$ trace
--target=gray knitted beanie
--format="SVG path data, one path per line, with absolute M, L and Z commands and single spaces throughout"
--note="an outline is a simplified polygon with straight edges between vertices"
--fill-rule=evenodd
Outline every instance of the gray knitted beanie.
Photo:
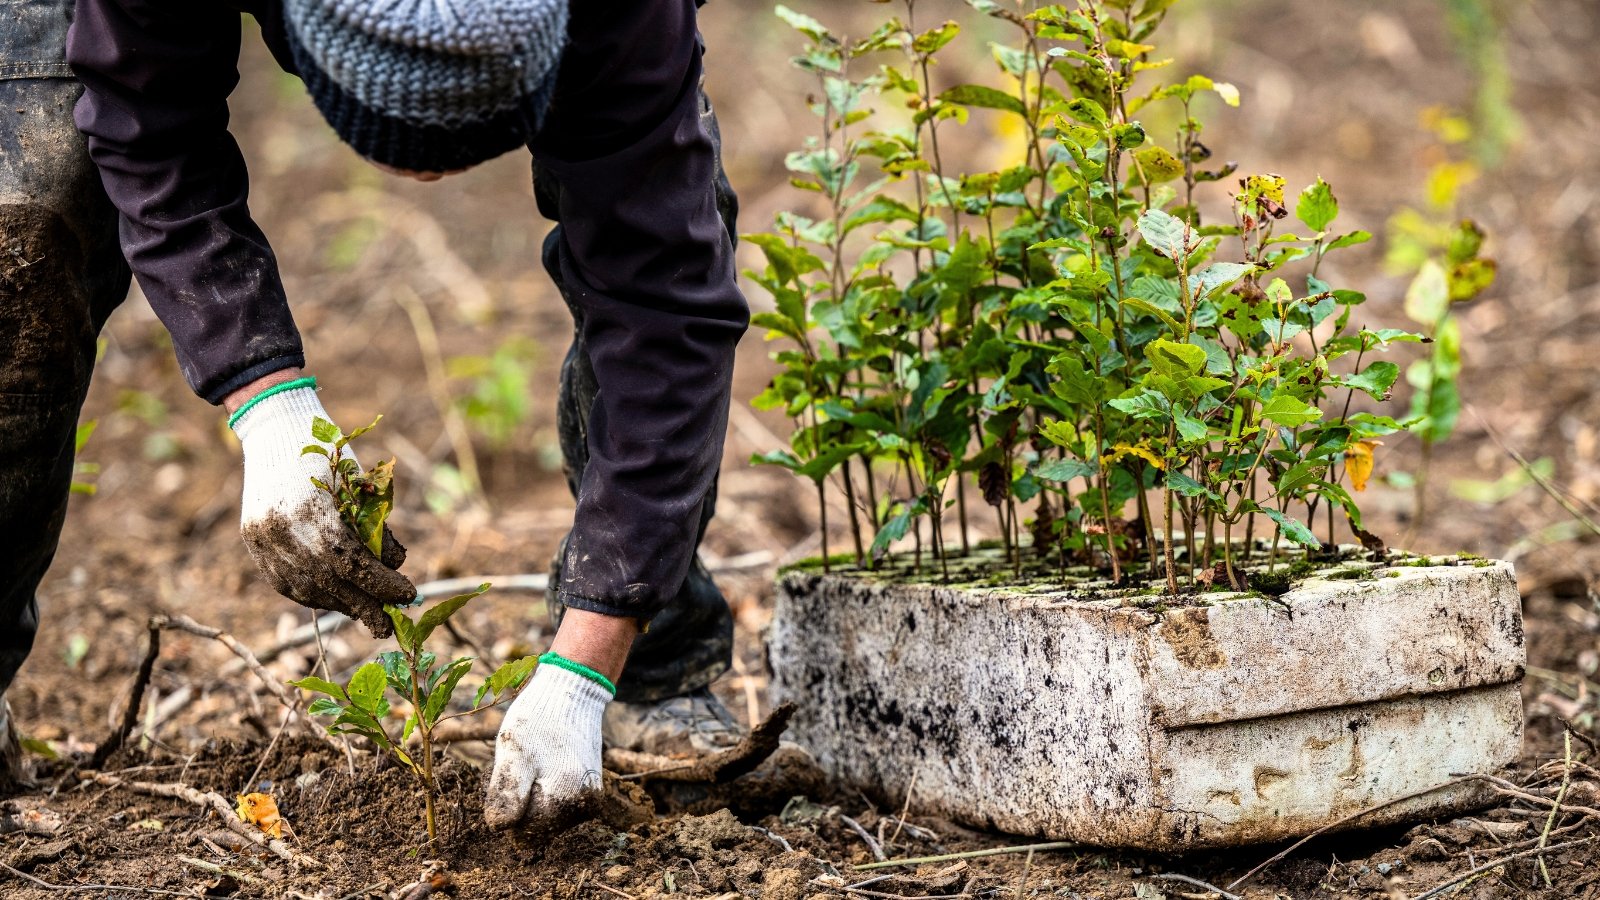
M 539 128 L 551 96 L 567 28 L 567 0 L 284 0 L 286 30 L 297 67 L 315 103 L 342 139 L 365 157 L 394 167 L 418 171 L 444 171 L 465 168 L 527 143 Z

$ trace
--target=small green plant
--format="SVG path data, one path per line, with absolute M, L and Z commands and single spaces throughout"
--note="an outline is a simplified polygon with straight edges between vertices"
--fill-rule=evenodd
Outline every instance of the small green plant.
M 311 482 L 332 497 L 343 520 L 374 555 L 381 556 L 385 521 L 393 508 L 394 485 L 393 481 L 394 459 L 381 462 L 364 472 L 354 457 L 343 452 L 351 442 L 367 433 L 382 420 L 381 414 L 373 422 L 346 435 L 333 423 L 319 417 L 313 420 L 312 435 L 319 443 L 309 444 L 302 449 L 302 455 L 321 455 L 330 461 L 330 475 L 327 481 L 313 476 Z M 331 452 L 324 444 L 332 445 Z
M 154 462 L 164 462 L 180 458 L 184 453 L 184 448 L 175 433 L 169 429 L 169 410 L 166 403 L 157 395 L 149 391 L 134 389 L 124 389 L 117 394 L 116 408 L 119 413 L 132 417 L 148 430 L 144 441 L 143 452 L 145 459 Z
M 922 521 L 926 520 L 936 564 L 948 575 L 947 511 L 955 511 L 962 554 L 970 547 L 968 485 L 995 511 L 1006 554 L 1016 572 L 1023 568 L 1025 529 L 1037 557 L 1062 567 L 1082 562 L 1165 581 L 1170 594 L 1218 564 L 1238 590 L 1235 555 L 1250 555 L 1258 516 L 1270 524 L 1272 565 L 1282 537 L 1315 552 L 1323 544 L 1310 527 L 1326 512 L 1327 542 L 1335 542 L 1335 510 L 1368 543 L 1351 489 L 1365 486 L 1377 439 L 1405 426 L 1363 407 L 1387 400 L 1401 367 L 1371 357 L 1422 335 L 1363 323 L 1363 293 L 1328 282 L 1327 256 L 1372 239 L 1364 229 L 1334 229 L 1341 205 L 1320 177 L 1295 196 L 1276 174 L 1235 175 L 1201 140 L 1207 104 L 1240 105 L 1237 89 L 1199 74 L 1166 79 L 1153 37 L 1176 0 L 1080 0 L 1068 7 L 1021 0 L 968 0 L 989 35 L 1010 36 L 987 45 L 1004 86 L 967 84 L 936 91 L 930 73 L 964 28 L 955 21 L 918 23 L 926 4 L 899 0 L 897 14 L 858 40 L 837 34 L 809 15 L 779 6 L 778 15 L 808 40 L 794 64 L 816 80 L 808 102 L 821 131 L 787 159 L 793 185 L 812 196 L 805 212 L 780 212 L 773 232 L 746 236 L 767 257 L 765 270 L 748 273 L 775 301 L 753 320 L 785 345 L 773 355 L 782 370 L 754 403 L 792 418 L 791 446 L 754 458 L 792 471 L 818 486 L 835 479 L 846 497 L 857 565 L 872 566 L 899 538 L 913 537 L 913 567 L 923 566 Z M 963 170 L 949 133 L 982 115 L 1016 145 L 999 170 Z M 1230 180 L 1225 215 L 1207 222 L 1199 195 Z M 964 142 L 991 155 L 999 142 Z
M 456 402 L 469 423 L 498 451 L 508 446 L 516 430 L 529 418 L 530 374 L 534 346 L 525 339 L 513 338 L 500 344 L 491 355 L 473 355 L 452 357 L 446 366 L 450 378 L 471 380 L 471 395 L 459 398 Z
M 1459 156 L 1473 132 L 1465 119 L 1431 108 L 1423 112 L 1423 124 L 1436 135 L 1441 159 L 1431 168 L 1426 185 L 1426 202 L 1422 208 L 1407 207 L 1396 212 L 1389 222 L 1391 237 L 1385 260 L 1392 270 L 1414 274 L 1405 297 L 1405 312 L 1418 326 L 1430 345 L 1428 356 L 1410 364 L 1405 377 L 1414 390 L 1408 429 L 1421 440 L 1421 453 L 1417 471 L 1409 480 L 1414 492 L 1412 531 L 1424 527 L 1428 514 L 1429 475 L 1435 446 L 1454 434 L 1461 408 L 1459 387 L 1463 358 L 1456 307 L 1476 298 L 1493 284 L 1497 273 L 1495 260 L 1480 255 L 1486 234 L 1473 220 L 1459 217 L 1457 209 L 1461 189 L 1479 176 L 1477 165 Z
M 536 668 L 537 658 L 531 655 L 507 662 L 490 674 L 477 689 L 470 708 L 449 712 L 452 695 L 474 664 L 473 657 L 460 657 L 445 663 L 424 645 L 431 635 L 470 601 L 488 591 L 490 584 L 482 584 L 476 591 L 451 598 L 429 608 L 415 620 L 396 607 L 385 608 L 395 625 L 394 637 L 399 649 L 380 653 L 376 660 L 361 666 L 344 686 L 313 676 L 291 682 L 293 686 L 324 695 L 311 703 L 310 714 L 334 717 L 329 732 L 362 736 L 393 757 L 414 776 L 424 796 L 426 825 L 430 843 L 437 839 L 435 805 L 438 790 L 433 765 L 435 730 L 443 721 L 481 713 L 511 698 Z M 389 723 L 391 710 L 386 688 L 409 709 L 396 734 Z M 420 739 L 420 761 L 404 748 L 414 732 Z
M 72 480 L 70 484 L 70 491 L 77 494 L 94 495 L 97 491 L 97 485 L 87 480 L 98 474 L 100 470 L 99 464 L 76 459 L 98 426 L 98 420 L 91 419 L 78 425 L 75 433 L 74 444 L 75 457 Z
M 1512 101 L 1513 85 L 1506 49 L 1508 7 L 1489 0 L 1442 0 L 1458 57 L 1472 70 L 1475 79 L 1472 115 L 1473 122 L 1472 153 L 1479 163 L 1491 167 L 1499 165 L 1523 133 L 1523 125 Z
M 488 582 L 469 593 L 455 596 L 430 607 L 414 620 L 398 607 L 384 607 L 394 624 L 394 639 L 399 649 L 380 653 L 375 660 L 360 667 L 343 686 L 315 675 L 289 683 L 305 690 L 325 695 L 312 702 L 307 710 L 313 715 L 332 716 L 329 732 L 365 737 L 411 772 L 425 796 L 425 821 L 430 842 L 437 839 L 435 804 L 437 789 L 433 765 L 433 735 L 438 725 L 447 720 L 480 713 L 506 701 L 526 681 L 537 664 L 537 657 L 527 656 L 504 663 L 481 683 L 469 708 L 449 712 L 454 693 L 475 662 L 472 657 L 459 657 L 445 664 L 425 645 L 430 636 L 470 602 L 490 589 Z M 381 417 L 345 436 L 331 421 L 314 419 L 312 435 L 320 443 L 306 446 L 301 453 L 325 456 L 331 466 L 328 481 L 313 477 L 312 482 L 335 498 L 342 519 L 375 555 L 381 555 L 384 524 L 393 507 L 393 459 L 364 471 L 345 448 L 377 424 Z M 409 710 L 395 734 L 391 732 L 388 688 Z M 421 740 L 421 761 L 404 748 L 414 732 Z

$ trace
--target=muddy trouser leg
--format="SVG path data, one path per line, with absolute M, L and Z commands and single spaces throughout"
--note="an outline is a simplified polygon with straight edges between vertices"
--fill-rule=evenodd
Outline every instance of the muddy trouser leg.
M 72 119 L 72 107 L 82 90 L 62 60 L 72 0 L 0 0 L 0 693 L 9 686 L 31 649 L 39 621 L 35 592 L 56 551 L 67 506 L 72 475 L 77 418 L 87 391 L 101 325 L 126 294 L 130 276 L 117 243 L 117 220 Z
M 649 630 L 636 639 L 618 686 L 618 699 L 625 702 L 653 701 L 676 696 L 710 684 L 731 666 L 734 623 L 727 602 L 697 555 L 676 598 L 651 620 Z M 576 498 L 588 457 L 586 427 L 596 392 L 595 376 L 582 340 L 582 311 L 563 283 L 556 257 L 560 241 L 559 224 L 544 243 L 544 265 L 562 294 L 574 319 L 575 336 L 562 365 L 557 412 L 559 439 L 569 488 Z M 721 166 L 721 139 L 714 113 L 702 90 L 701 110 L 717 150 L 716 201 L 730 238 L 736 240 L 737 198 Z M 537 161 L 533 174 L 541 213 L 556 219 L 558 183 L 552 178 L 541 178 Z M 714 486 L 706 501 L 696 541 L 696 549 L 714 512 L 716 494 Z M 561 584 L 560 566 L 566 550 L 565 539 L 552 564 L 551 585 Z M 552 616 L 559 622 L 564 608 L 553 590 L 547 597 Z

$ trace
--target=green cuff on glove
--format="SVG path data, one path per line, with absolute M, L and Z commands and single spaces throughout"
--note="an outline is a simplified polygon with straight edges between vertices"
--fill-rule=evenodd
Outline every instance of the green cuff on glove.
M 550 664 L 587 678 L 605 689 L 614 697 L 617 691 L 616 687 L 612 681 L 604 675 L 582 664 L 566 658 L 550 650 L 538 658 L 539 664 Z
M 228 426 L 232 429 L 245 414 L 262 401 L 277 394 L 300 388 L 316 388 L 316 379 L 310 376 L 306 376 L 270 387 L 251 398 L 237 409 L 228 419 Z

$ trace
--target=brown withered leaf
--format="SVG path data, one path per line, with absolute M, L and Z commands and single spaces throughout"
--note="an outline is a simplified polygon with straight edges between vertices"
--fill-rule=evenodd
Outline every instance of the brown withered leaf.
M 1041 494 L 1036 515 L 1031 524 L 1031 535 L 1035 552 L 1041 557 L 1048 558 L 1054 550 L 1056 545 L 1055 528 L 1055 513 L 1047 495 Z
M 1382 538 L 1370 532 L 1360 529 L 1350 522 L 1353 533 L 1364 548 L 1375 556 L 1381 559 L 1385 555 L 1387 550 L 1386 545 Z
M 990 505 L 998 508 L 1004 504 L 1010 488 L 1009 479 L 1005 470 L 999 463 L 991 461 L 980 468 L 978 479 L 979 486 L 986 502 Z

